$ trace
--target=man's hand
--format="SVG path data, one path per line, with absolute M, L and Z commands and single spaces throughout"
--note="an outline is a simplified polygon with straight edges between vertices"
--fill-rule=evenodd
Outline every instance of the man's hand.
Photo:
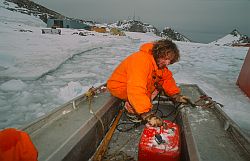
M 161 118 L 157 116 L 154 116 L 148 119 L 147 118 L 147 122 L 152 126 L 155 127 L 159 127 L 163 125 L 163 122 Z
M 142 119 L 146 121 L 149 125 L 155 127 L 159 127 L 163 125 L 163 120 L 159 117 L 154 114 L 155 113 L 147 112 L 149 113 L 145 113 L 141 115 Z
M 189 103 L 190 101 L 190 99 L 186 96 L 178 94 L 177 94 L 173 96 L 172 97 L 175 102 L 184 103 Z
M 136 114 L 135 110 L 127 100 L 125 103 L 125 106 L 124 106 L 128 113 L 135 114 Z

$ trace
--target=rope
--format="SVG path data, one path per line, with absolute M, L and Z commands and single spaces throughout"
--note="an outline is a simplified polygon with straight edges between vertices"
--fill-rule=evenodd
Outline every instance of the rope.
M 116 129 L 120 132 L 127 132 L 140 126 L 141 125 L 143 125 L 141 123 L 127 122 L 123 122 L 125 123 L 120 123 L 118 124 Z M 122 128 L 119 127 L 122 125 L 132 125 L 132 126 L 128 128 L 129 127 L 124 128 L 126 126 L 122 126 L 124 127 Z
M 90 114 L 94 115 L 100 122 L 102 126 L 102 131 L 104 134 L 105 130 L 103 122 L 99 116 L 97 115 L 96 114 L 93 110 L 92 107 L 92 102 L 93 98 L 95 95 L 96 94 L 95 89 L 96 88 L 92 87 L 83 95 L 85 95 L 87 100 L 88 100 L 88 105 Z
M 221 107 L 223 107 L 223 105 L 213 100 L 212 99 L 211 97 L 204 95 L 200 96 L 200 98 L 196 101 L 193 103 L 191 100 L 187 99 L 187 103 L 186 104 L 182 103 L 178 103 L 174 102 L 174 106 L 175 108 L 167 114 L 165 115 L 163 115 L 163 113 L 159 108 L 161 98 L 160 95 L 160 91 L 158 95 L 158 100 L 157 104 L 156 109 L 155 109 L 151 111 L 156 111 L 154 113 L 160 112 L 161 116 L 159 117 L 163 118 L 167 118 L 171 115 L 174 114 L 174 118 L 173 118 L 172 122 L 175 122 L 179 113 L 181 109 L 190 105 L 194 108 L 195 107 L 199 106 L 205 108 L 213 108 L 213 106 L 217 104 Z M 138 116 L 125 112 L 125 114 L 126 118 L 131 122 L 127 122 L 119 123 L 117 126 L 117 130 L 121 132 L 127 132 L 135 128 L 139 127 L 142 123 L 142 121 Z M 131 127 L 127 128 L 125 128 L 125 126 L 122 128 L 119 127 L 123 125 L 133 125 Z M 170 97 L 166 97 L 169 102 L 172 99 L 168 99 Z
M 124 114 L 126 117 L 127 120 L 129 120 L 118 124 L 116 129 L 121 132 L 127 132 L 140 126 L 141 124 L 142 126 L 142 119 L 137 116 L 138 115 L 129 114 L 128 112 L 124 112 Z M 132 126 L 128 128 L 126 127 L 125 129 L 125 125 L 132 125 Z M 124 125 L 121 129 L 120 126 L 122 125 Z M 128 122 L 129 121 L 131 122 Z
M 201 95 L 203 96 L 199 96 L 201 97 L 196 101 L 194 103 L 195 106 L 199 106 L 205 108 L 214 108 L 214 107 L 216 104 L 220 106 L 220 107 L 224 107 L 223 106 L 222 104 L 217 102 L 212 99 L 213 98 L 205 95 Z

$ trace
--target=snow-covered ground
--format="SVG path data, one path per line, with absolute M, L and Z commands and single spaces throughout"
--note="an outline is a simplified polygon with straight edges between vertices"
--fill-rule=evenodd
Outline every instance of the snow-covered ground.
M 97 33 L 84 30 L 62 29 L 62 35 L 42 34 L 40 30 L 46 26 L 42 21 L 32 16 L 22 14 L 10 11 L 0 7 L 0 108 L 0 129 L 7 127 L 19 127 L 45 114 L 58 106 L 83 93 L 90 87 L 104 83 L 117 65 L 122 60 L 133 52 L 137 50 L 142 43 L 156 40 L 161 38 L 149 33 L 126 33 L 127 36 L 120 37 L 111 35 L 107 33 Z M 197 84 L 210 96 L 216 101 L 223 104 L 225 112 L 243 129 L 250 135 L 250 101 L 235 84 L 240 70 L 247 52 L 248 48 L 238 47 L 224 47 L 211 44 L 207 44 L 176 42 L 181 52 L 181 61 L 169 67 L 174 73 L 175 80 L 179 83 L 188 83 Z M 75 33 L 83 32 L 88 36 L 81 36 Z M 1 6 L 4 0 L 0 0 Z

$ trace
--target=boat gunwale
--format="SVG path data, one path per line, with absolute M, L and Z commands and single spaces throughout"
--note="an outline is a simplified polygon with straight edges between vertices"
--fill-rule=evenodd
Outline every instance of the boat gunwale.
M 215 104 L 213 110 L 217 116 L 218 119 L 222 122 L 224 126 L 224 130 L 225 130 L 231 134 L 234 138 L 249 155 L 250 155 L 250 137 L 246 135 L 236 123 L 226 114 L 218 104 Z M 197 84 L 197 86 L 202 93 L 202 94 L 206 95 L 206 94 Z
M 25 125 L 19 128 L 21 130 L 26 132 L 31 135 L 34 135 L 34 131 L 35 132 L 40 128 L 47 125 L 48 123 L 53 121 L 59 118 L 63 113 L 64 112 L 70 112 L 78 108 L 79 104 L 83 101 L 87 99 L 86 98 L 85 94 L 83 94 L 81 95 L 76 97 L 61 105 L 52 110 L 44 115 Z M 98 87 L 93 90 L 96 91 L 107 85 L 105 84 L 103 84 Z
M 51 153 L 50 157 L 45 161 L 65 160 L 65 157 L 67 157 L 77 145 L 88 133 L 90 131 L 96 126 L 99 121 L 96 117 L 90 117 L 90 119 L 85 122 L 85 123 L 81 125 L 81 127 L 74 132 L 68 139 L 63 142 L 63 143 L 55 152 Z M 95 113 L 97 117 L 101 118 L 109 111 L 112 106 L 118 102 L 120 102 L 119 99 L 115 98 L 116 97 L 111 97 L 106 104 L 105 104 L 97 111 Z M 105 131 L 106 133 L 106 129 L 109 127 L 105 127 Z M 100 131 L 102 131 L 102 128 L 100 128 Z M 62 155 L 63 154 L 65 155 Z
M 67 139 L 63 141 L 61 145 L 54 151 L 50 153 L 43 160 L 49 161 L 62 160 L 67 160 L 69 155 L 70 156 L 73 150 L 73 149 L 79 147 L 78 143 L 84 140 L 84 136 L 88 135 L 89 132 L 93 132 L 93 128 L 97 134 L 98 131 L 102 133 L 102 128 L 96 129 L 96 127 L 101 125 L 98 118 L 103 118 L 103 123 L 106 125 L 104 131 L 105 133 L 109 127 L 111 119 L 110 115 L 114 114 L 116 110 L 111 108 L 121 103 L 119 99 L 110 95 L 106 100 L 105 103 L 100 106 L 98 110 L 95 111 L 95 116 L 92 116 L 77 129 L 71 133 Z M 36 137 L 37 134 L 39 134 L 40 129 L 45 128 L 58 119 L 60 119 L 63 115 L 78 109 L 82 103 L 86 103 L 87 101 L 85 94 L 83 94 L 73 99 L 54 109 L 45 115 L 39 118 L 27 125 L 26 125 L 20 129 L 27 132 L 31 137 L 31 139 Z M 94 91 L 98 93 L 96 95 L 98 99 L 99 94 L 107 92 L 100 88 L 105 87 L 106 83 L 94 89 Z M 110 121 L 105 122 L 107 118 Z M 101 141 L 94 141 L 97 143 Z M 113 112 L 109 112 L 111 109 Z M 39 161 L 41 158 L 38 157 Z
M 219 105 L 215 104 L 211 111 L 216 115 L 220 122 L 223 126 L 225 131 L 229 134 L 244 151 L 246 155 L 246 157 L 250 158 L 250 139 L 240 128 L 223 110 Z M 186 142 L 187 142 L 187 147 L 190 160 L 194 161 L 198 161 L 201 160 L 199 154 L 198 149 L 196 145 L 195 140 L 193 137 L 192 131 L 190 126 L 190 122 L 186 114 L 186 110 L 181 110 L 181 118 L 183 122 L 184 123 L 186 124 L 182 124 Z M 179 84 L 182 86 L 187 86 L 191 87 L 192 86 L 198 88 L 200 93 L 207 96 L 207 94 L 196 84 Z

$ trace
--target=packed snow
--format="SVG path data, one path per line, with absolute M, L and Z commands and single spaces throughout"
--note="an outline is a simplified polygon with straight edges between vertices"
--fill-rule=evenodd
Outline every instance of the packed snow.
M 157 40 L 161 38 L 151 33 L 132 33 L 126 32 L 126 36 L 113 36 L 108 33 L 100 33 L 83 30 L 71 29 L 62 29 L 62 35 L 48 34 L 42 34 L 41 30 L 47 26 L 42 21 L 35 17 L 7 10 L 3 7 L 3 0 L 0 0 L 0 104 L 0 129 L 8 127 L 20 127 L 47 113 L 53 109 L 77 96 L 81 95 L 92 86 L 96 86 L 106 82 L 106 81 L 114 69 L 122 60 L 133 52 L 138 50 L 139 46 L 145 42 Z M 178 83 L 186 83 L 197 84 L 210 96 L 216 101 L 224 105 L 224 110 L 244 131 L 250 134 L 250 99 L 236 86 L 236 81 L 248 49 L 243 47 L 233 47 L 219 46 L 212 44 L 205 44 L 185 42 L 176 42 L 181 52 L 181 60 L 177 63 L 170 66 L 175 78 Z M 86 36 L 79 36 L 80 32 L 84 32 Z

